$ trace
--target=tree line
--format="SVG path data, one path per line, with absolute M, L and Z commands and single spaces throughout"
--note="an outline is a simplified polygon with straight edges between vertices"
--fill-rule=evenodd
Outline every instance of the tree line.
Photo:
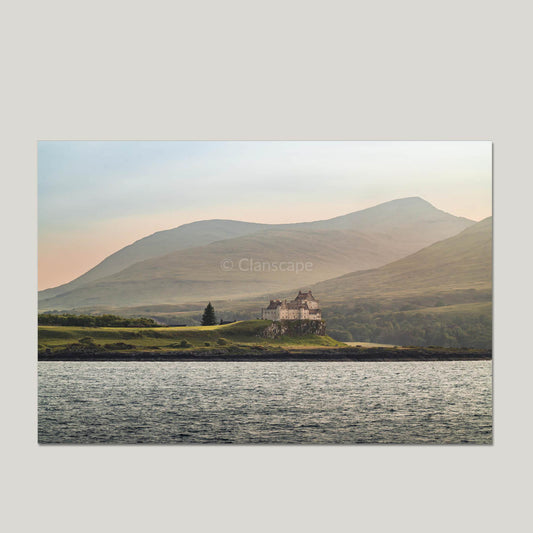
M 38 325 L 70 326 L 91 327 L 161 327 L 155 320 L 149 318 L 139 317 L 122 317 L 110 314 L 100 315 L 84 315 L 62 314 L 50 314 L 47 313 L 38 315 Z
M 150 318 L 140 317 L 122 317 L 110 314 L 98 315 L 80 315 L 64 313 L 62 314 L 46 313 L 38 314 L 38 325 L 65 326 L 94 327 L 162 327 L 163 325 Z M 210 302 L 204 310 L 201 321 L 201 325 L 205 326 L 216 325 L 217 321 L 214 308 Z
M 475 313 L 431 313 L 376 310 L 379 305 L 358 306 L 357 309 L 330 308 L 326 314 L 327 332 L 332 338 L 344 342 L 371 342 L 407 346 L 438 346 L 459 348 L 463 347 L 489 349 L 492 345 L 492 319 L 490 315 Z

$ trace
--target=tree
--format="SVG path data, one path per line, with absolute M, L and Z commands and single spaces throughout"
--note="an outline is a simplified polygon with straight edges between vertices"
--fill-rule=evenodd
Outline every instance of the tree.
M 204 311 L 202 318 L 202 326 L 206 326 L 215 325 L 216 323 L 216 318 L 214 309 L 211 303 L 212 302 L 209 302 Z

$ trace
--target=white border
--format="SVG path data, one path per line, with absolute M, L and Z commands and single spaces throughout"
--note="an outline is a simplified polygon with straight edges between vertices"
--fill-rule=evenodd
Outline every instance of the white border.
M 531 17 L 526 4 L 489 6 L 481 2 L 449 2 L 441 5 L 418 2 L 359 4 L 346 2 L 312 3 L 197 2 L 189 4 L 154 2 L 145 5 L 117 2 L 66 3 L 54 0 L 46 2 L 9 3 L 2 18 L 5 63 L 2 104 L 2 198 L 3 288 L 2 457 L 3 521 L 8 531 L 157 531 L 177 528 L 188 531 L 335 531 L 353 529 L 376 531 L 522 530 L 526 520 L 531 425 L 529 409 L 531 288 L 529 232 L 531 195 L 529 124 L 523 119 L 530 104 L 531 80 L 527 78 L 532 36 L 525 25 Z M 210 139 L 494 140 L 495 152 L 495 445 L 483 447 L 38 447 L 36 443 L 36 141 L 40 139 Z

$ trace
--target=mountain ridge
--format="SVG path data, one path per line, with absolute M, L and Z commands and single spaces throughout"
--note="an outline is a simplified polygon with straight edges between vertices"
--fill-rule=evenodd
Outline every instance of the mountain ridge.
M 432 244 L 408 256 L 378 268 L 349 273 L 332 279 L 323 281 L 313 285 L 312 290 L 325 293 L 331 302 L 340 291 L 340 284 L 344 293 L 349 290 L 359 297 L 386 296 L 392 292 L 410 294 L 421 290 L 438 288 L 455 290 L 492 287 L 492 215 L 476 223 L 454 236 Z
M 475 223 L 462 217 L 456 217 L 438 209 L 418 196 L 390 201 L 359 211 L 324 220 L 289 224 L 264 224 L 218 219 L 194 222 L 147 236 L 114 253 L 88 272 L 68 284 L 39 292 L 40 307 L 49 308 L 75 304 L 75 291 L 85 289 L 84 302 L 96 303 L 98 297 L 90 295 L 90 291 L 98 281 L 117 282 L 125 288 L 124 282 L 132 270 L 145 268 L 161 272 L 166 271 L 167 283 L 172 284 L 173 268 L 183 276 L 175 279 L 174 288 L 182 290 L 185 283 L 192 287 L 199 282 L 198 273 L 207 265 L 212 278 L 204 277 L 203 282 L 218 282 L 218 272 L 212 268 L 219 262 L 214 260 L 212 251 L 216 250 L 221 260 L 229 254 L 244 255 L 250 250 L 267 260 L 283 255 L 283 242 L 286 247 L 285 253 L 295 247 L 299 249 L 301 258 L 311 257 L 319 263 L 319 273 L 322 280 L 355 270 L 365 269 L 383 265 L 417 250 L 430 243 L 456 233 Z M 308 237 L 315 234 L 317 246 L 329 247 L 330 243 L 324 238 L 328 233 L 337 248 L 331 250 L 331 256 L 337 259 L 339 267 L 326 268 L 331 258 L 299 248 L 298 238 L 307 239 L 310 250 L 315 244 Z M 154 293 L 155 302 L 164 299 L 168 293 L 160 287 Z M 288 281 L 283 284 L 264 287 L 264 292 L 281 289 L 288 286 Z M 344 235 L 352 248 L 345 253 L 340 252 Z M 357 263 L 352 263 L 358 245 L 362 255 Z M 321 280 L 309 275 L 304 281 L 313 283 Z M 216 294 L 223 297 L 233 294 L 232 290 Z M 258 286 L 249 294 L 256 294 L 262 290 Z M 145 291 L 146 286 L 129 289 Z M 211 246 L 208 253 L 199 249 Z M 168 265 L 158 268 L 157 262 Z M 136 260 L 141 255 L 148 256 L 141 260 Z M 127 303 L 125 295 L 121 303 Z M 204 292 L 197 295 L 204 298 Z

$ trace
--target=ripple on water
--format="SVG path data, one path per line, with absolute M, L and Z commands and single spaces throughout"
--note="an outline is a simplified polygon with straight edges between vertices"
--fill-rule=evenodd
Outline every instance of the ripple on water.
M 488 444 L 492 442 L 492 366 L 490 361 L 474 362 L 331 363 L 323 362 L 231 362 L 125 362 L 119 363 L 39 362 L 39 443 L 162 443 L 277 443 L 281 444 L 304 443 L 331 444 L 370 443 L 469 443 Z

